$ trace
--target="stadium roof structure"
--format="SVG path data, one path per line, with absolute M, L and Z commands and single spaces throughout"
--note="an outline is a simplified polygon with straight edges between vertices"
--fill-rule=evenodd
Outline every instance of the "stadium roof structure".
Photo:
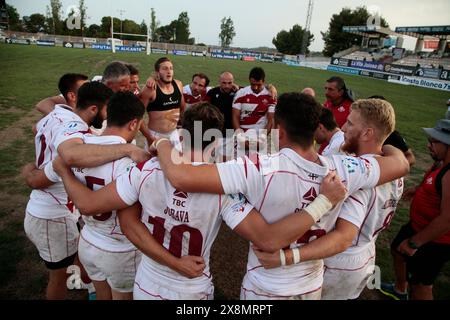
M 344 32 L 354 34 L 361 36 L 368 37 L 375 35 L 392 36 L 399 36 L 399 34 L 393 31 L 388 28 L 386 28 L 379 26 L 373 25 L 375 26 L 344 26 L 342 30 Z
M 450 34 L 450 25 L 448 26 L 432 26 L 410 27 L 397 27 L 395 30 L 397 33 L 407 35 L 412 37 L 419 38 L 423 36 L 430 36 L 438 38 L 447 39 L 449 38 Z

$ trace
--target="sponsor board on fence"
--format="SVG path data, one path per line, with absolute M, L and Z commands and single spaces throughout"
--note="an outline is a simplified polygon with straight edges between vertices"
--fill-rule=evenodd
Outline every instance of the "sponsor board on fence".
M 5 43 L 10 44 L 17 44 L 26 45 L 30 45 L 31 41 L 28 39 L 16 39 L 6 38 L 5 41 Z
M 415 76 L 429 78 L 438 79 L 440 75 L 440 69 L 435 69 L 425 68 L 419 67 L 415 72 Z
M 361 72 L 360 70 L 360 75 L 362 76 L 374 78 L 376 79 L 387 80 L 392 76 L 386 73 L 373 72 L 373 71 L 362 70 Z
M 213 58 L 226 59 L 239 60 L 239 56 L 234 54 L 228 53 L 212 53 L 211 56 Z
M 172 53 L 174 55 L 186 56 L 190 54 L 186 51 L 182 50 L 173 50 Z
M 97 39 L 95 38 L 90 38 L 84 37 L 83 40 L 84 43 L 96 43 L 97 41 Z
M 42 46 L 55 46 L 55 41 L 43 40 L 37 40 L 36 43 L 37 45 Z
M 365 61 L 351 60 L 350 61 L 349 67 L 355 68 L 368 70 L 384 72 L 384 66 L 382 63 Z
M 68 48 L 72 48 L 83 49 L 85 46 L 85 44 L 83 43 L 65 42 L 63 42 L 63 47 Z
M 256 61 L 256 57 L 252 56 L 242 56 L 241 60 L 244 61 Z
M 400 83 L 400 84 L 417 86 L 427 88 L 445 91 L 450 92 L 450 82 L 446 82 L 442 81 L 419 78 L 413 77 L 403 76 L 398 80 L 389 79 L 389 82 Z
M 151 50 L 152 53 L 161 54 L 166 54 L 168 53 L 167 50 L 163 49 L 153 48 Z
M 331 60 L 331 64 L 334 65 L 345 67 L 348 67 L 350 62 L 350 60 L 341 58 L 332 58 Z
M 300 62 L 296 61 L 298 60 L 283 59 L 282 62 L 287 65 L 290 66 L 294 66 L 298 67 L 300 66 Z
M 439 78 L 442 80 L 450 80 L 450 70 L 443 69 L 440 74 Z
M 201 52 L 196 52 L 195 51 L 191 52 L 192 57 L 193 56 L 199 57 L 203 57 L 205 56 L 206 58 L 206 51 L 205 53 Z
M 415 67 L 410 66 L 406 66 L 390 64 L 386 64 L 383 71 L 394 74 L 407 75 L 413 75 L 414 71 L 415 71 Z
M 145 48 L 141 47 L 120 46 L 119 46 L 117 46 L 115 47 L 116 51 L 127 52 L 140 52 L 145 51 Z M 111 50 L 111 45 L 101 44 L 94 44 L 90 47 L 93 49 L 102 50 Z
M 354 75 L 358 75 L 360 74 L 360 70 L 343 67 L 336 66 L 332 65 L 329 65 L 327 68 L 328 71 L 333 71 L 341 73 L 349 74 Z

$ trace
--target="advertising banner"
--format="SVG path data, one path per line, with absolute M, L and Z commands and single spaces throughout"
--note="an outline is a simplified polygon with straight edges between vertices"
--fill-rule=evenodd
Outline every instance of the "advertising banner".
M 358 75 L 360 74 L 360 70 L 353 69 L 344 67 L 334 66 L 333 65 L 329 65 L 327 68 L 328 71 L 332 71 L 342 73 L 354 75 Z
M 163 49 L 153 48 L 151 50 L 152 53 L 161 54 L 167 54 L 167 50 Z
M 384 66 L 382 63 L 376 62 L 362 61 L 354 60 L 350 60 L 349 68 L 350 67 L 355 68 L 368 70 L 384 72 Z
M 6 38 L 5 41 L 5 43 L 10 44 L 17 44 L 26 45 L 30 45 L 30 43 L 31 43 L 29 39 L 16 39 Z
M 83 49 L 85 46 L 85 44 L 83 43 L 65 42 L 63 42 L 63 47 L 68 48 L 72 48 Z
M 412 77 L 402 76 L 400 80 L 396 81 L 397 80 L 388 80 L 391 82 L 399 83 L 401 84 L 410 85 L 427 88 L 445 91 L 450 92 L 450 82 L 446 82 L 435 80 L 431 80 Z
M 84 43 L 96 43 L 97 41 L 97 39 L 95 38 L 90 38 L 84 37 L 83 40 Z
M 331 64 L 334 65 L 338 66 L 347 67 L 349 66 L 350 60 L 341 58 L 332 58 L 331 60 Z
M 212 53 L 211 56 L 213 58 L 226 59 L 239 60 L 239 56 L 234 54 L 228 53 Z
M 187 51 L 181 50 L 174 50 L 173 49 L 172 54 L 182 56 L 187 56 L 189 53 Z
M 41 40 L 37 40 L 36 43 L 37 45 L 42 46 L 55 46 L 55 41 Z

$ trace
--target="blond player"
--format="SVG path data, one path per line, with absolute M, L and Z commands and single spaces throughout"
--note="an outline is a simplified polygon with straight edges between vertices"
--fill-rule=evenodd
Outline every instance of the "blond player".
M 232 162 L 209 166 L 194 167 L 188 164 L 176 164 L 173 160 L 176 154 L 165 140 L 158 144 L 158 156 L 162 169 L 174 187 L 191 192 L 243 193 L 252 205 L 261 212 L 267 222 L 274 222 L 284 217 L 290 212 L 304 208 L 317 199 L 319 185 L 330 170 L 335 170 L 345 183 L 350 194 L 362 188 L 371 188 L 404 175 L 409 167 L 402 153 L 392 150 L 390 156 L 377 158 L 370 157 L 356 158 L 345 156 L 334 156 L 331 160 L 318 156 L 313 146 L 313 136 L 318 124 L 321 107 L 314 98 L 307 95 L 295 93 L 281 95 L 274 115 L 279 132 L 281 152 L 273 156 L 265 156 L 245 157 Z M 265 270 L 250 249 L 247 273 L 242 286 L 241 295 L 242 299 L 320 299 L 323 276 L 323 261 L 319 259 L 283 268 Z M 291 247 L 296 248 L 324 235 L 332 230 L 337 218 L 341 203 L 335 209 L 327 213 L 306 234 L 296 241 L 292 242 Z M 298 260 L 299 256 L 293 256 L 289 260 Z
M 403 192 L 403 179 L 401 178 L 372 189 L 358 191 L 346 200 L 340 214 L 340 219 L 344 219 L 352 223 L 358 231 L 352 242 L 351 247 L 341 253 L 326 259 L 325 264 L 323 299 L 334 300 L 357 299 L 367 284 L 374 271 L 376 253 L 375 244 L 379 233 L 390 225 Z M 375 99 L 359 100 L 352 105 L 351 112 L 343 129 L 345 137 L 344 151 L 358 155 L 381 155 L 383 143 L 395 128 L 395 115 L 393 107 L 386 101 Z
M 347 198 L 340 211 L 337 221 L 331 232 L 320 238 L 302 247 L 296 253 L 302 262 L 325 258 L 325 267 L 324 282 L 322 299 L 356 299 L 366 285 L 369 278 L 374 270 L 375 248 L 375 241 L 378 234 L 390 223 L 403 190 L 403 179 L 398 179 L 372 189 L 360 190 Z M 378 100 L 361 100 L 354 103 L 349 117 L 343 128 L 346 136 L 344 151 L 361 156 L 379 156 L 382 152 L 383 142 L 393 129 L 395 125 L 395 116 L 393 108 L 389 103 Z M 276 254 L 269 254 L 258 251 L 257 256 L 266 269 L 280 266 L 280 256 Z M 286 255 L 293 255 L 293 250 L 289 249 L 282 253 Z

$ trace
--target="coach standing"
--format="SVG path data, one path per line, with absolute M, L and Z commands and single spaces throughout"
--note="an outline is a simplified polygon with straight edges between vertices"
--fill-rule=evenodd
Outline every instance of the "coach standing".
M 432 157 L 436 162 L 432 169 L 427 172 L 422 182 L 415 191 L 410 210 L 410 221 L 400 231 L 392 244 L 392 251 L 396 276 L 396 284 L 381 289 L 398 298 L 406 297 L 407 283 L 410 287 L 411 300 L 433 300 L 433 284 L 446 262 L 450 260 L 450 123 L 448 119 L 439 120 L 435 128 L 428 128 L 424 129 L 428 136 L 428 148 Z

